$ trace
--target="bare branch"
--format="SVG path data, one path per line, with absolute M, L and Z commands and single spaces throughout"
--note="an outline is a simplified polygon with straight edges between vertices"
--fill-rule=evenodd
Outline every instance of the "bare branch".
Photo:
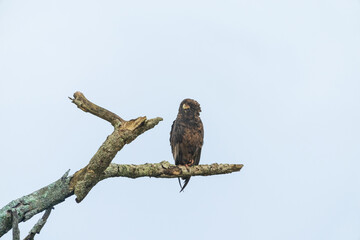
M 44 214 L 34 226 L 31 230 L 26 238 L 23 239 L 26 240 L 33 240 L 36 234 L 39 234 L 41 230 L 46 223 L 49 216 L 51 212 L 52 208 L 48 208 L 45 212 Z
M 138 136 L 147 130 L 151 129 L 160 122 L 163 118 L 158 118 L 147 120 L 146 121 L 146 117 L 141 117 L 134 120 L 127 121 L 119 127 L 114 129 L 114 132 L 108 136 L 106 140 L 92 158 L 87 166 L 75 173 L 71 181 L 70 188 L 72 190 L 74 190 L 76 196 L 77 196 L 76 200 L 78 203 L 82 201 L 93 187 L 97 184 L 100 180 L 101 175 L 104 171 L 109 165 L 118 152 L 122 149 L 124 145 L 130 143 Z
M 11 211 L 12 219 L 13 237 L 13 240 L 20 240 L 20 231 L 18 226 L 19 222 L 19 219 L 16 209 L 12 209 Z
M 73 96 L 75 98 L 70 98 L 74 104 L 76 104 L 79 108 L 85 112 L 88 112 L 105 120 L 110 122 L 114 127 L 120 123 L 125 122 L 122 118 L 108 110 L 97 105 L 88 100 L 81 92 L 77 91 L 78 92 L 75 92 Z
M 30 194 L 17 199 L 12 201 L 1 209 L 0 210 L 0 237 L 2 236 L 12 228 L 12 220 L 11 211 L 17 211 L 19 222 L 24 222 L 31 218 L 35 215 L 61 202 L 65 201 L 65 199 L 73 194 L 69 187 L 71 177 L 68 177 L 68 170 L 59 180 Z
M 101 180 L 108 178 L 115 177 L 122 177 L 135 178 L 144 177 L 167 178 L 187 177 L 192 176 L 205 176 L 222 174 L 226 174 L 234 172 L 240 171 L 244 164 L 219 164 L 215 163 L 210 165 L 198 165 L 190 167 L 180 166 L 173 165 L 166 161 L 163 161 L 159 163 L 138 165 L 130 165 L 116 164 L 112 163 L 104 172 L 101 178 Z
M 11 202 L 0 210 L 0 237 L 2 236 L 12 228 L 12 216 L 11 211 L 17 211 L 19 218 L 19 222 L 23 222 L 34 216 L 34 215 L 52 207 L 62 202 L 67 198 L 75 194 L 70 188 L 70 181 L 74 176 L 67 176 L 68 172 L 67 171 L 62 178 L 51 184 L 39 190 Z M 99 181 L 114 177 L 122 177 L 135 178 L 144 177 L 167 178 L 171 178 L 195 176 L 204 176 L 220 174 L 225 174 L 240 171 L 243 166 L 242 164 L 222 164 L 200 165 L 190 167 L 178 166 L 173 165 L 168 162 L 164 161 L 156 164 L 128 165 L 114 164 L 113 162 L 100 176 Z
M 163 118 L 156 118 L 148 120 L 144 117 L 140 117 L 136 119 L 125 121 L 115 114 L 105 109 L 94 104 L 85 98 L 85 96 L 80 92 L 76 92 L 74 95 L 74 99 L 71 99 L 79 108 L 86 112 L 89 112 L 110 122 L 114 126 L 114 130 L 112 134 L 108 136 L 106 140 L 92 158 L 87 166 L 75 173 L 70 184 L 70 189 L 73 190 L 76 196 L 76 202 L 81 202 L 89 192 L 100 180 L 101 175 L 111 162 L 118 152 L 122 149 L 125 144 L 128 144 L 141 134 L 157 125 Z

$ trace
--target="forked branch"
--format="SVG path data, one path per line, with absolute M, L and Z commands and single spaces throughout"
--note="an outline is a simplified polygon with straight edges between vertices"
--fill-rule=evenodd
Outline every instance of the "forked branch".
M 89 112 L 110 122 L 114 126 L 114 130 L 112 134 L 108 136 L 104 143 L 103 143 L 99 149 L 91 159 L 88 165 L 75 173 L 70 183 L 70 189 L 73 190 L 76 196 L 76 201 L 81 202 L 92 188 L 100 181 L 100 178 L 105 169 L 109 166 L 114 157 L 116 156 L 117 152 L 121 150 L 125 144 L 129 144 L 139 135 L 157 125 L 163 118 L 156 118 L 148 120 L 144 117 L 140 117 L 132 120 L 126 121 L 115 114 L 105 109 L 94 104 L 87 100 L 83 94 L 79 92 L 75 92 L 72 102 L 85 112 Z

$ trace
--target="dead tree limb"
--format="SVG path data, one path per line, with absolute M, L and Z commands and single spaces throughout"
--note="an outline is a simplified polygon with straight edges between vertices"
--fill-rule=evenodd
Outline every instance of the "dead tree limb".
M 163 118 L 156 118 L 148 120 L 144 117 L 140 117 L 136 119 L 125 121 L 113 113 L 88 101 L 82 93 L 76 92 L 72 101 L 76 105 L 85 112 L 89 112 L 110 122 L 114 126 L 114 130 L 112 134 L 108 136 L 106 140 L 92 158 L 87 166 L 75 173 L 70 183 L 70 189 L 74 191 L 78 203 L 82 201 L 90 191 L 100 180 L 101 175 L 110 164 L 114 157 L 116 156 L 117 152 L 121 150 L 125 144 L 131 143 L 136 137 L 157 125 Z
M 155 163 L 138 165 L 112 164 L 106 169 L 102 175 L 101 180 L 108 178 L 115 177 L 139 178 L 142 177 L 169 178 L 185 177 L 196 176 L 205 176 L 222 174 L 226 174 L 234 172 L 240 171 L 243 166 L 242 164 L 219 164 L 215 163 L 210 165 L 198 165 L 190 167 L 180 166 L 173 165 L 166 161 L 163 161 L 159 163 Z
M 2 236 L 12 228 L 12 224 L 11 211 L 17 211 L 19 223 L 27 221 L 35 215 L 61 202 L 66 201 L 64 200 L 74 194 L 70 191 L 69 186 L 71 177 L 68 177 L 68 171 L 58 180 L 28 195 L 22 197 L 18 199 L 12 201 L 1 209 L 0 210 L 0 237 Z
M 29 233 L 27 237 L 24 238 L 24 240 L 33 240 L 36 234 L 39 234 L 41 230 L 44 226 L 46 223 L 49 216 L 51 212 L 52 208 L 48 208 L 45 212 L 44 214 L 34 226 Z
M 37 228 L 34 227 L 34 232 L 38 233 L 45 223 L 51 208 L 60 203 L 70 196 L 75 195 L 78 203 L 82 201 L 90 191 L 99 181 L 112 177 L 122 177 L 135 178 L 142 177 L 171 178 L 195 176 L 204 176 L 229 173 L 239 171 L 244 166 L 241 164 L 222 164 L 200 165 L 190 167 L 176 166 L 164 161 L 159 163 L 138 165 L 130 165 L 112 164 L 111 162 L 115 156 L 125 145 L 130 143 L 140 135 L 146 131 L 156 126 L 163 119 L 159 117 L 147 120 L 147 117 L 140 117 L 136 119 L 125 121 L 117 115 L 87 100 L 82 93 L 76 92 L 71 100 L 75 104 L 83 111 L 88 112 L 105 120 L 110 122 L 114 127 L 114 131 L 107 138 L 85 167 L 76 172 L 72 176 L 68 176 L 69 171 L 63 175 L 60 179 L 37 191 L 12 201 L 0 210 L 0 237 L 19 224 L 18 223 L 26 221 L 44 210 L 48 210 L 48 214 L 45 214 Z M 16 236 L 19 235 L 14 229 Z
M 67 198 L 75 194 L 70 188 L 70 182 L 73 176 L 68 176 L 68 172 L 58 180 L 51 184 L 32 193 L 12 201 L 1 209 L 0 210 L 0 237 L 12 229 L 12 211 L 17 211 L 19 223 L 24 222 L 33 217 L 33 216 L 62 202 Z M 187 168 L 183 166 L 175 166 L 165 161 L 154 164 L 130 165 L 115 164 L 113 163 L 101 174 L 100 181 L 108 178 L 117 177 L 137 178 L 142 177 L 171 178 L 194 176 L 206 176 L 219 174 L 223 174 L 240 171 L 243 166 L 242 164 L 217 164 L 192 166 Z
M 16 209 L 13 209 L 9 212 L 11 212 L 12 218 L 13 237 L 13 240 L 20 240 L 20 231 L 18 226 L 19 222 L 19 219 Z
M 87 99 L 86 98 L 81 92 L 75 92 L 73 96 L 75 97 L 73 98 L 68 98 L 82 110 L 85 112 L 88 112 L 105 120 L 111 123 L 114 127 L 121 123 L 125 122 L 122 118 L 115 114 L 93 103 Z

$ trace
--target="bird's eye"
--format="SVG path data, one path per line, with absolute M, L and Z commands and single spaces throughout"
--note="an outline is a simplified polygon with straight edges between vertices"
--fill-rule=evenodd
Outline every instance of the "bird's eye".
M 183 110 L 184 109 L 185 110 L 190 108 L 190 106 L 185 103 L 182 105 Z

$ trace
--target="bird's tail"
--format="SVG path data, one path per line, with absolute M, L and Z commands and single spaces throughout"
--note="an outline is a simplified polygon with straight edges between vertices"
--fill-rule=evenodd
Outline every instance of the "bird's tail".
M 185 188 L 190 180 L 190 177 L 186 177 L 188 178 L 182 178 L 184 181 L 184 185 L 181 184 L 181 182 L 180 178 L 178 178 L 179 184 L 181 188 L 180 192 L 182 192 Z

